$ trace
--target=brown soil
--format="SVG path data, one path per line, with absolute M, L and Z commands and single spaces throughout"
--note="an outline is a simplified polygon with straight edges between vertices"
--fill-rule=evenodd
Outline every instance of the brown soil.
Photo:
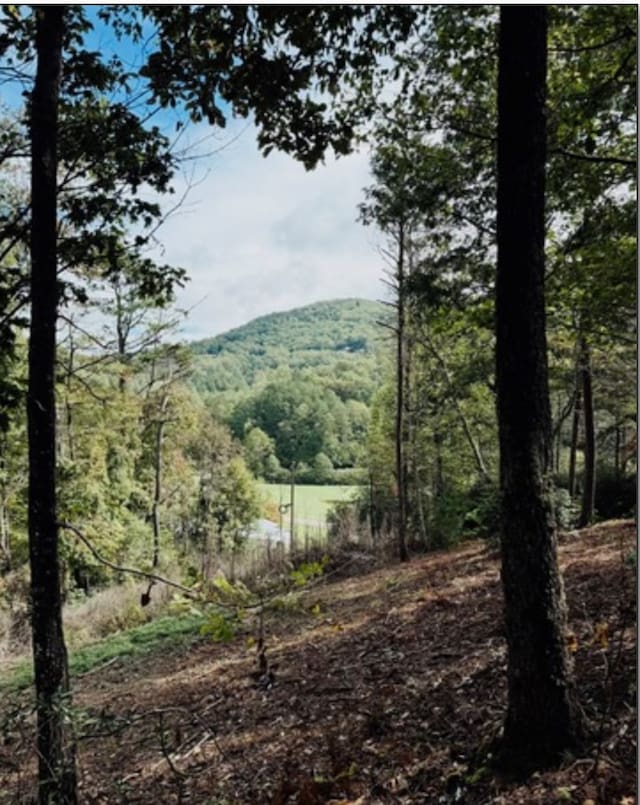
M 560 551 L 569 605 L 570 635 L 580 700 L 591 729 L 591 739 L 579 757 L 567 757 L 558 769 L 538 771 L 523 781 L 500 776 L 491 769 L 490 745 L 499 733 L 505 706 L 505 661 L 498 557 L 482 542 L 467 543 L 455 551 L 437 553 L 340 580 L 331 577 L 305 594 L 300 611 L 271 613 L 265 624 L 267 656 L 275 680 L 257 679 L 256 652 L 243 635 L 226 645 L 207 642 L 134 661 L 120 660 L 74 681 L 75 704 L 86 716 L 80 741 L 81 803 L 273 803 L 436 803 L 563 803 L 632 805 L 636 800 L 636 715 L 635 568 L 627 561 L 636 541 L 635 524 L 620 520 L 562 537 Z M 34 781 L 23 739 L 0 746 L 0 776 L 5 775 L 5 802 L 27 802 Z

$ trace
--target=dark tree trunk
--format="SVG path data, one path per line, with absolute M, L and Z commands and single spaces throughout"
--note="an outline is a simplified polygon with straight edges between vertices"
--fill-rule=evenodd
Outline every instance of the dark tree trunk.
M 401 561 L 406 561 L 409 557 L 407 546 L 407 500 L 406 477 L 406 461 L 404 451 L 406 434 L 405 429 L 405 273 L 405 235 L 404 226 L 400 222 L 398 236 L 398 254 L 396 275 L 397 291 L 396 397 L 395 447 L 396 459 L 396 478 L 398 505 L 397 537 L 399 557 Z
M 583 336 L 580 343 L 580 376 L 583 400 L 585 448 L 584 453 L 584 474 L 581 512 L 578 525 L 583 528 L 593 522 L 595 505 L 596 457 L 595 430 L 590 349 Z
M 561 448 L 562 444 L 562 428 L 563 420 L 561 419 L 562 415 L 562 406 L 560 402 L 558 402 L 558 424 L 555 438 L 554 453 L 553 452 L 554 460 L 554 470 L 557 476 L 560 471 Z
M 501 754 L 503 764 L 528 769 L 556 759 L 578 741 L 579 721 L 565 640 L 566 614 L 562 582 L 557 561 L 557 546 L 551 500 L 552 434 L 547 371 L 544 294 L 545 104 L 546 60 L 546 7 L 502 7 L 500 14 L 498 107 L 498 264 L 496 294 L 497 378 L 502 510 L 502 567 L 508 659 L 508 703 Z
M 576 496 L 576 461 L 580 422 L 582 403 L 582 396 L 579 381 L 577 381 L 572 423 L 572 429 L 569 464 L 569 477 L 568 479 L 569 493 L 572 499 Z
M 57 114 L 64 21 L 64 6 L 36 7 L 36 34 L 37 68 L 31 111 L 32 174 L 31 183 L 32 216 L 31 237 L 31 318 L 29 348 L 28 425 L 29 454 L 29 541 L 31 576 L 31 611 L 37 710 L 37 742 L 39 765 L 39 802 L 43 805 L 76 803 L 75 749 L 67 721 L 69 702 L 69 682 L 62 620 L 56 510 L 55 357 L 58 288 L 57 273 L 57 214 L 56 191 L 57 151 Z

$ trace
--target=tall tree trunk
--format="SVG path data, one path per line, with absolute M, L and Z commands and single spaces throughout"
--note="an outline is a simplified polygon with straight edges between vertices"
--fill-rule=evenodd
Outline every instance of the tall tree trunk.
M 596 458 L 595 429 L 592 385 L 591 358 L 589 346 L 583 335 L 580 341 L 580 375 L 583 399 L 585 445 L 584 456 L 584 469 L 583 488 L 581 512 L 578 525 L 583 528 L 593 522 L 595 504 Z
M 296 466 L 294 462 L 291 467 L 290 484 L 290 531 L 289 552 L 293 555 L 297 547 L 296 545 L 295 530 L 295 478 Z
M 573 414 L 569 466 L 569 474 L 568 481 L 569 493 L 572 499 L 575 497 L 576 489 L 576 461 L 582 403 L 582 396 L 578 377 L 576 380 L 576 390 Z
M 373 474 L 369 471 L 369 518 L 371 546 L 373 547 L 376 542 L 377 533 L 376 520 L 376 512 L 374 490 L 374 485 Z
M 154 467 L 154 490 L 151 514 L 153 541 L 152 548 L 152 567 L 157 568 L 159 561 L 161 527 L 160 518 L 160 508 L 162 499 L 163 475 L 163 451 L 165 427 L 167 423 L 166 415 L 169 398 L 169 387 L 163 389 L 159 407 L 159 417 L 156 423 Z
M 433 488 L 434 496 L 438 501 L 444 494 L 445 489 L 444 476 L 444 470 L 442 454 L 442 450 L 443 436 L 439 431 L 435 431 L 433 435 L 435 459 L 434 478 Z
M 39 768 L 39 802 L 43 805 L 68 805 L 77 801 L 74 743 L 68 727 L 69 685 L 66 650 L 63 633 L 56 509 L 55 357 L 58 289 L 57 268 L 57 115 L 64 22 L 64 6 L 48 6 L 35 8 L 37 65 L 31 110 L 31 189 L 32 211 L 31 236 L 31 318 L 28 361 L 29 375 L 27 407 L 29 451 L 29 544 L 31 575 L 31 614 L 37 710 L 37 741 Z
M 508 657 L 508 703 L 501 753 L 502 764 L 513 767 L 532 767 L 554 760 L 578 741 L 579 721 L 568 654 L 565 645 L 566 609 L 558 564 L 551 491 L 552 436 L 546 350 L 544 285 L 544 217 L 546 133 L 544 107 L 545 100 L 547 8 L 502 6 L 500 15 L 498 102 L 498 203 L 497 222 L 498 262 L 496 293 L 497 378 L 502 510 L 502 572 Z
M 73 336 L 73 328 L 71 324 L 69 326 L 69 352 L 66 370 L 65 387 L 65 426 L 68 451 L 68 457 L 71 462 L 75 461 L 75 443 L 73 431 L 74 426 L 73 417 L 73 405 L 71 401 L 71 396 L 72 392 L 71 388 L 74 369 L 75 347 Z
M 2 479 L 0 482 L 0 561 L 4 570 L 10 570 L 12 565 L 9 519 L 7 504 L 8 496 L 8 485 L 6 451 L 7 447 L 5 434 L 0 439 L 0 475 Z
M 404 452 L 405 436 L 405 282 L 405 231 L 404 224 L 400 222 L 398 236 L 398 254 L 396 272 L 397 295 L 396 400 L 395 442 L 396 464 L 396 480 L 398 503 L 398 511 L 397 534 L 399 558 L 403 561 L 408 560 L 406 528 L 407 515 L 406 476 L 406 464 Z
M 562 405 L 560 401 L 558 401 L 557 409 L 558 415 L 558 426 L 556 432 L 554 449 L 553 453 L 554 459 L 554 470 L 557 476 L 560 471 L 561 448 L 562 444 Z
M 5 494 L 3 490 L 0 499 L 0 560 L 2 569 L 7 571 L 11 570 L 12 557 L 11 556 L 11 548 L 9 536 L 9 522 Z

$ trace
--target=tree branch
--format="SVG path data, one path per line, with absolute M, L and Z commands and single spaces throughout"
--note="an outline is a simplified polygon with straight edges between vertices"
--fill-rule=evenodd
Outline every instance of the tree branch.
M 158 574 L 146 572 L 136 568 L 131 568 L 117 565 L 109 560 L 102 556 L 85 535 L 76 527 L 67 522 L 63 521 L 57 523 L 58 527 L 72 532 L 88 549 L 97 561 L 113 570 L 149 580 L 157 583 L 161 583 L 173 588 L 177 589 L 194 600 L 198 600 L 201 596 L 197 594 L 191 589 Z
M 598 156 L 572 152 L 562 148 L 557 148 L 553 149 L 549 149 L 549 153 L 558 155 L 577 160 L 603 164 L 615 164 L 630 167 L 636 167 L 636 160 L 613 156 Z

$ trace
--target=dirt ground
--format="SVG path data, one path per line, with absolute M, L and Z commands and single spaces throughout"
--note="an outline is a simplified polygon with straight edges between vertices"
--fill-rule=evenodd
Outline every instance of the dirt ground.
M 579 756 L 567 756 L 558 769 L 538 771 L 523 780 L 503 778 L 491 769 L 490 747 L 500 731 L 505 705 L 505 651 L 498 555 L 482 542 L 466 543 L 456 551 L 436 553 L 344 578 L 332 575 L 306 593 L 300 609 L 269 613 L 264 624 L 268 674 L 257 672 L 256 648 L 245 632 L 227 645 L 201 641 L 188 649 L 178 648 L 137 660 L 117 660 L 74 681 L 75 705 L 81 711 L 80 743 L 81 802 L 142 804 L 313 803 L 496 803 L 563 803 L 633 805 L 636 801 L 636 566 L 628 559 L 637 542 L 634 522 L 618 521 L 562 536 L 560 551 L 569 608 L 568 644 L 573 653 L 580 701 L 592 734 Z M 34 771 L 27 761 L 32 722 L 26 732 L 6 733 L 0 749 L 0 803 L 30 802 Z

